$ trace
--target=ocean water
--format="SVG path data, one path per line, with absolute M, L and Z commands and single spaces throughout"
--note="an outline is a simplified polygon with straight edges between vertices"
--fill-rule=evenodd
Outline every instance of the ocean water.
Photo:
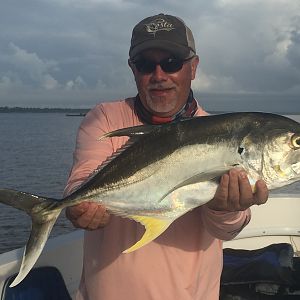
M 76 133 L 82 119 L 82 117 L 68 117 L 61 113 L 0 113 L 0 188 L 9 188 L 55 198 L 61 198 L 68 176 L 72 163 L 72 154 L 74 149 Z M 29 236 L 30 230 L 30 220 L 28 216 L 22 212 L 4 205 L 0 204 L 0 253 L 24 246 Z M 51 237 L 72 231 L 74 229 L 63 213 L 52 230 Z M 300 183 L 294 184 L 276 191 L 275 193 L 300 193 Z M 289 116 L 300 122 L 300 115 Z
M 61 113 L 2 113 L 0 116 L 0 188 L 9 188 L 55 198 L 61 198 L 68 176 L 72 163 L 72 155 L 74 148 L 77 130 L 83 117 L 68 117 Z M 0 204 L 0 253 L 24 246 L 29 236 L 31 223 L 27 214 L 2 204 Z M 59 218 L 52 231 L 51 236 L 55 236 L 75 230 L 70 222 L 66 219 L 63 212 Z

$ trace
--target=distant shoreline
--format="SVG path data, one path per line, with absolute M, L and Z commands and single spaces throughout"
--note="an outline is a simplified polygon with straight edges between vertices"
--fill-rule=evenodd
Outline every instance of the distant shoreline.
M 23 107 L 10 107 L 4 106 L 6 107 L 0 107 L 0 113 L 64 113 L 69 115 L 73 115 L 75 116 L 80 115 L 84 116 L 90 109 L 91 108 L 35 108 L 29 107 L 31 108 Z M 300 115 L 300 112 L 276 112 L 270 111 L 270 113 L 273 113 L 283 115 Z M 213 111 L 207 110 L 211 114 L 221 114 L 230 112 L 234 112 L 232 111 Z
M 17 107 L 0 107 L 0 113 L 57 113 L 76 114 L 81 114 L 83 115 L 87 113 L 90 109 L 67 108 L 35 108 Z

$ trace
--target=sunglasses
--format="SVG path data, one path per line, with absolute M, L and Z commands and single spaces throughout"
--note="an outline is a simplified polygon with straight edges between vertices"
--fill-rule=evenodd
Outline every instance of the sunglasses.
M 193 58 L 193 57 L 188 58 L 186 59 L 182 59 L 174 57 L 170 57 L 163 59 L 159 62 L 156 62 L 142 57 L 142 58 L 132 62 L 135 66 L 138 71 L 139 72 L 143 74 L 149 74 L 153 73 L 156 69 L 156 65 L 160 65 L 161 69 L 166 73 L 173 73 L 177 72 L 182 69 L 184 63 Z

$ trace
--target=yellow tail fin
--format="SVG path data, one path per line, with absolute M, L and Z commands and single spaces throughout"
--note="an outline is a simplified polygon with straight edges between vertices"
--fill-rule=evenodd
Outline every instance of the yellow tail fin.
M 166 230 L 173 221 L 173 220 L 164 219 L 160 219 L 152 217 L 140 216 L 127 216 L 130 218 L 140 223 L 145 226 L 146 231 L 142 237 L 138 242 L 128 249 L 122 252 L 125 253 L 129 253 L 138 249 L 147 244 L 153 240 Z

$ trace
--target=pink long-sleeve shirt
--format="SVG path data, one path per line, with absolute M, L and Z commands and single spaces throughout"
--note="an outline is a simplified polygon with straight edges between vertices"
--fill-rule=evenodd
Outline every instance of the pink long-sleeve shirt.
M 128 254 L 122 254 L 122 251 L 128 248 L 141 238 L 144 231 L 143 226 L 131 220 L 112 215 L 109 224 L 101 229 L 85 232 L 84 245 L 83 270 L 79 289 L 76 298 L 78 300 L 115 300 L 119 299 L 142 300 L 172 300 L 176 299 L 185 300 L 210 300 L 219 299 L 219 292 L 220 276 L 222 269 L 222 240 L 231 240 L 250 219 L 250 210 L 243 212 L 220 212 L 214 211 L 203 205 L 186 214 L 172 223 L 170 227 L 156 239 L 140 249 Z M 134 98 L 99 104 L 88 113 L 79 128 L 73 166 L 64 194 L 69 194 L 88 177 L 97 166 L 125 143 L 128 137 L 116 137 L 99 141 L 97 139 L 105 133 L 121 128 L 140 125 L 142 124 L 135 113 L 133 108 Z M 204 116 L 208 114 L 199 107 L 196 116 Z

